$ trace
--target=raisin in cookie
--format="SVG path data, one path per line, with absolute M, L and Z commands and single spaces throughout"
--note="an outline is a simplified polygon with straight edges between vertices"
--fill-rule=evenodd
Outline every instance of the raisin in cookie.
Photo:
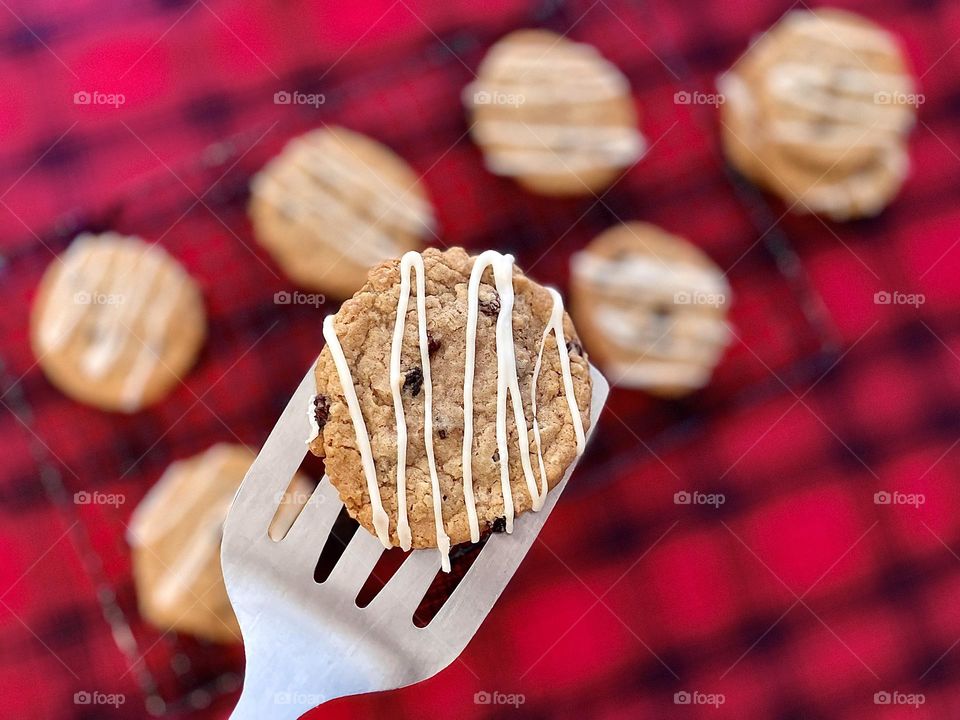
M 725 100 L 722 111 L 724 149 L 731 163 L 748 178 L 780 195 L 795 211 L 819 213 L 838 220 L 874 215 L 884 208 L 898 191 L 908 171 L 907 136 L 915 120 L 916 94 L 903 54 L 895 38 L 871 22 L 850 12 L 828 9 L 790 12 L 754 44 L 717 83 Z
M 371 266 L 411 249 L 419 249 L 435 227 L 434 212 L 425 191 L 411 167 L 392 151 L 369 137 L 338 127 L 316 129 L 294 139 L 252 179 L 249 212 L 256 237 L 292 280 L 304 287 L 342 298 L 351 296 L 363 283 Z
M 496 524 L 511 532 L 515 515 L 541 507 L 545 496 L 582 450 L 590 413 L 591 389 L 590 369 L 558 293 L 532 282 L 513 266 L 513 258 L 489 250 L 476 258 L 459 248 L 411 253 L 373 268 L 364 287 L 323 323 L 326 342 L 315 369 L 317 393 L 309 409 L 316 435 L 310 440 L 310 451 L 325 458 L 326 470 L 351 515 L 389 547 L 440 547 L 446 569 L 450 545 L 477 539 Z
M 222 526 L 233 498 L 255 457 L 254 451 L 241 445 L 219 444 L 196 456 L 173 463 L 136 509 L 128 527 L 128 539 L 133 553 L 133 572 L 141 615 L 160 630 L 175 630 L 218 642 L 240 642 L 240 630 L 228 599 L 221 572 L 220 549 Z M 278 499 L 279 510 L 269 530 L 271 537 L 282 537 L 293 523 L 315 486 L 308 478 L 298 474 L 283 497 Z
M 202 345 L 207 325 L 200 290 L 181 265 L 159 246 L 113 233 L 77 236 L 67 251 L 51 264 L 43 276 L 32 310 L 31 343 L 40 366 L 54 385 L 76 400 L 107 410 L 134 412 L 161 399 L 174 389 L 193 364 Z
M 512 177 L 531 191 L 547 195 L 588 195 L 608 185 L 642 156 L 646 144 L 637 127 L 637 116 L 626 77 L 591 45 L 573 42 L 546 30 L 517 30 L 494 44 L 479 67 L 477 80 L 464 89 L 463 100 L 471 115 L 473 137 L 483 151 L 487 168 L 495 174 Z
M 571 277 L 572 312 L 592 358 L 604 369 L 611 384 L 642 389 L 665 398 L 682 396 L 706 385 L 728 342 L 731 334 L 725 320 L 731 296 L 730 287 L 721 272 L 703 252 L 686 241 L 648 223 L 632 222 L 606 230 L 572 258 Z

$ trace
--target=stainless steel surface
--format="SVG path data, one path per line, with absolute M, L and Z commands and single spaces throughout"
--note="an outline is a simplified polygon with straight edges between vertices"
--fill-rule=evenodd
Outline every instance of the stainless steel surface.
M 540 531 L 565 486 L 573 467 L 569 468 L 560 485 L 549 493 L 541 511 L 518 517 L 513 534 L 494 534 L 446 603 L 426 628 L 416 628 L 411 617 L 439 568 L 439 553 L 433 549 L 412 551 L 397 572 L 365 609 L 357 608 L 355 598 L 384 550 L 376 537 L 359 528 L 326 582 L 318 585 L 313 576 L 321 548 L 343 504 L 325 476 L 285 538 L 275 543 L 266 533 L 281 496 L 306 453 L 304 442 L 310 431 L 306 411 L 314 386 L 312 368 L 301 382 L 245 478 L 225 522 L 221 557 L 227 590 L 242 629 L 247 665 L 243 691 L 232 720 L 284 720 L 297 717 L 320 703 L 347 695 L 397 688 L 426 679 L 449 665 L 462 651 L 492 607 Z M 594 429 L 609 390 L 606 380 L 592 367 L 593 391 L 590 434 Z

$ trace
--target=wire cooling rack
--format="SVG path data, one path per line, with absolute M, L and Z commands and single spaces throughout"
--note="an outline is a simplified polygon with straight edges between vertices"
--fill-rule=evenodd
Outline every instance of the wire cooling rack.
M 570 254 L 613 222 L 638 219 L 659 223 L 704 248 L 728 272 L 735 296 L 732 319 L 739 340 L 729 351 L 709 388 L 688 401 L 660 402 L 627 390 L 611 394 L 609 413 L 568 492 L 574 503 L 621 475 L 638 460 L 693 443 L 717 412 L 783 391 L 771 370 L 790 383 L 812 377 L 837 355 L 837 336 L 786 235 L 776 224 L 781 210 L 725 169 L 716 147 L 715 107 L 682 104 L 677 92 L 711 89 L 714 74 L 730 64 L 743 48 L 742 37 L 707 48 L 692 60 L 678 52 L 655 54 L 645 46 L 663 20 L 640 2 L 618 5 L 616 15 L 586 2 L 546 2 L 475 32 L 467 27 L 413 44 L 358 51 L 333 67 L 304 67 L 275 84 L 230 97 L 231 112 L 248 117 L 250 130 L 212 146 L 194 163 L 160 172 L 100 207 L 61 220 L 41 237 L 50 248 L 61 252 L 78 232 L 110 229 L 160 242 L 202 282 L 209 316 L 209 335 L 204 352 L 183 389 L 153 409 L 127 419 L 80 408 L 61 397 L 35 368 L 15 386 L 8 400 L 36 434 L 35 454 L 46 492 L 70 521 L 79 520 L 72 533 L 98 590 L 102 610 L 145 693 L 150 714 L 177 715 L 205 707 L 219 695 L 237 691 L 242 675 L 242 652 L 151 628 L 138 616 L 124 535 L 129 513 L 170 462 L 225 440 L 260 445 L 293 388 L 321 347 L 321 318 L 336 307 L 276 305 L 273 293 L 294 288 L 254 242 L 246 215 L 249 179 L 290 137 L 323 123 L 342 124 L 367 133 L 393 147 L 422 174 L 439 211 L 442 241 L 476 250 L 490 247 L 516 254 L 519 265 L 538 280 L 566 288 Z M 508 181 L 488 176 L 470 139 L 458 96 L 488 46 L 511 29 L 542 26 L 595 45 L 630 78 L 651 151 L 607 192 L 580 200 L 555 200 L 527 195 Z M 32 243 L 6 259 L 19 282 L 34 286 L 50 259 L 44 247 Z M 260 110 L 277 90 L 319 94 L 325 101 L 315 107 L 291 106 L 279 122 L 268 121 Z M 128 499 L 120 508 L 75 506 L 74 493 L 93 489 L 120 493 Z M 75 447 L 68 437 L 78 423 L 86 429 L 87 443 L 59 464 L 45 448 Z M 783 9 L 772 8 L 763 23 L 774 22 Z

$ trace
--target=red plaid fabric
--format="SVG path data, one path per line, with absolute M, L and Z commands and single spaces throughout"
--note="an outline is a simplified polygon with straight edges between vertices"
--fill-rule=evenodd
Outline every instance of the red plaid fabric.
M 946 2 L 842 2 L 901 35 L 925 96 L 910 145 L 914 172 L 900 196 L 879 218 L 838 225 L 793 215 L 724 170 L 714 107 L 677 103 L 676 92 L 706 92 L 756 35 L 798 2 L 551 1 L 482 3 L 369 0 L 352 4 L 137 0 L 110 6 L 63 0 L 4 4 L 0 11 L 0 191 L 0 438 L 3 461 L 0 471 L 0 709 L 9 718 L 226 718 L 241 680 L 242 652 L 155 631 L 138 618 L 124 533 L 129 514 L 169 463 L 224 440 L 260 444 L 322 343 L 321 318 L 334 307 L 277 306 L 273 294 L 293 287 L 253 241 L 244 209 L 248 179 L 290 136 L 323 123 L 345 124 L 391 145 L 422 174 L 440 216 L 443 244 L 511 251 L 536 278 L 565 288 L 570 254 L 618 219 L 654 221 L 702 246 L 728 272 L 736 297 L 732 315 L 737 338 L 707 391 L 685 401 L 664 402 L 616 389 L 586 458 L 537 544 L 463 657 L 435 678 L 408 689 L 333 702 L 309 717 L 793 718 L 960 717 L 960 490 L 960 311 L 957 188 L 960 184 L 960 132 L 957 128 L 960 8 Z M 28 349 L 28 308 L 42 271 L 79 230 L 109 228 L 158 240 L 189 269 L 204 290 L 210 333 L 198 365 L 164 403 L 127 419 L 72 403 L 47 383 Z M 511 29 L 541 26 L 596 45 L 629 76 L 651 152 L 601 197 L 562 201 L 534 197 L 484 170 L 458 101 L 486 48 Z M 126 499 L 117 507 L 75 504 L 74 493 L 96 490 Z M 274 104 L 280 91 L 323 94 L 317 106 Z M 921 294 L 923 305 L 876 304 L 875 293 Z

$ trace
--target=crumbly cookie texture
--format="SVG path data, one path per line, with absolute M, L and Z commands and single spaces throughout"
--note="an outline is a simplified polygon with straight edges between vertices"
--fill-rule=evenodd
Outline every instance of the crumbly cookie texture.
M 603 369 L 611 384 L 640 389 L 662 397 L 674 398 L 686 395 L 706 385 L 732 336 L 725 320 L 732 297 L 729 285 L 718 268 L 705 253 L 687 241 L 649 223 L 633 222 L 612 227 L 599 235 L 571 259 L 571 311 L 591 356 Z
M 640 158 L 645 148 L 627 77 L 591 45 L 575 42 L 545 30 L 517 30 L 495 43 L 479 66 L 476 80 L 465 88 L 462 98 L 471 116 L 471 134 L 484 153 L 487 168 L 495 174 L 511 177 L 533 193 L 557 196 L 588 195 L 607 186 Z
M 424 251 L 427 330 L 433 393 L 433 443 L 442 502 L 443 523 L 453 545 L 471 539 L 463 488 L 464 388 L 468 281 L 475 261 L 463 249 L 431 250 Z M 400 288 L 400 261 L 392 259 L 373 268 L 364 287 L 341 307 L 333 324 L 351 370 L 362 413 L 369 432 L 382 502 L 390 520 L 390 539 L 397 546 L 397 427 L 389 379 L 390 355 Z M 489 267 L 480 286 L 474 387 L 473 486 L 481 531 L 493 529 L 504 513 L 496 432 L 497 363 L 495 329 L 500 303 Z M 323 348 L 315 369 L 317 392 L 314 415 L 321 432 L 309 445 L 312 452 L 325 458 L 326 471 L 352 516 L 374 533 L 371 505 L 353 425 L 329 348 Z M 437 547 L 432 491 L 424 439 L 424 394 L 415 298 L 412 292 L 402 343 L 401 370 L 404 376 L 402 396 L 408 434 L 406 473 L 408 514 L 414 548 Z M 575 430 L 564 391 L 558 349 L 552 334 L 546 341 L 536 392 L 537 415 L 549 488 L 554 488 L 577 455 Z M 519 383 L 528 424 L 532 421 L 530 390 L 534 367 L 553 304 L 550 293 L 514 268 L 513 283 L 516 295 L 513 322 Z M 587 360 L 569 317 L 563 314 L 564 352 L 568 354 L 575 396 L 584 428 L 589 426 L 591 382 Z M 519 456 L 517 430 L 511 413 L 507 413 L 510 483 L 517 515 L 532 508 Z M 529 433 L 531 465 L 538 468 L 533 432 Z
M 831 9 L 791 11 L 757 41 L 717 83 L 726 101 L 721 106 L 723 144 L 730 163 L 748 178 L 781 196 L 796 212 L 814 212 L 839 220 L 873 215 L 882 210 L 897 193 L 909 169 L 905 140 L 915 121 L 914 84 L 897 39 L 877 25 L 853 13 Z
M 246 446 L 221 443 L 195 456 L 173 463 L 137 507 L 128 525 L 128 540 L 131 546 L 133 573 L 140 611 L 144 618 L 161 630 L 174 630 L 221 643 L 240 642 L 240 630 L 228 598 L 222 577 L 219 552 L 222 526 L 231 502 L 256 454 Z M 269 531 L 272 537 L 282 537 L 290 527 L 316 485 L 298 472 L 284 497 Z
M 73 399 L 108 411 L 135 412 L 160 400 L 177 387 L 195 361 L 206 334 L 206 318 L 199 287 L 179 263 L 158 245 L 110 232 L 99 235 L 83 234 L 44 272 L 32 309 L 30 339 L 36 359 L 50 381 Z
M 252 180 L 249 213 L 257 241 L 265 247 L 285 272 L 296 284 L 340 298 L 349 297 L 361 287 L 371 266 L 383 260 L 420 247 L 435 225 L 434 213 L 425 190 L 411 167 L 390 149 L 365 135 L 332 125 L 314 130 L 291 140 Z

